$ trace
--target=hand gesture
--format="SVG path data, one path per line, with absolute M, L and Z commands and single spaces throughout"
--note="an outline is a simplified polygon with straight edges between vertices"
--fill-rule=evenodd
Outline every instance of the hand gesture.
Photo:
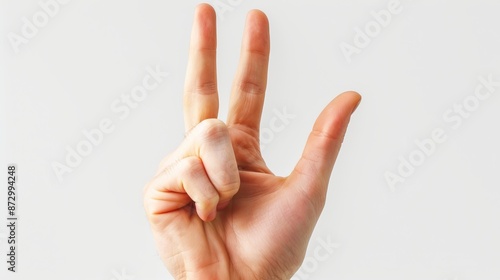
M 161 257 L 169 270 L 177 279 L 289 279 L 302 264 L 310 236 L 324 206 L 329 179 L 351 115 L 360 101 L 359 94 L 352 92 L 343 93 L 328 104 L 315 122 L 302 155 L 289 177 L 275 176 L 267 167 L 261 155 L 259 144 L 259 128 L 266 86 L 270 48 L 269 24 L 265 14 L 256 10 L 249 12 L 243 38 L 240 61 L 232 89 L 227 123 L 218 120 L 218 98 L 216 68 L 216 17 L 213 8 L 205 3 L 197 7 L 192 32 L 184 95 L 184 112 L 186 137 L 177 149 L 162 161 L 155 177 L 146 185 L 144 193 L 144 204 Z

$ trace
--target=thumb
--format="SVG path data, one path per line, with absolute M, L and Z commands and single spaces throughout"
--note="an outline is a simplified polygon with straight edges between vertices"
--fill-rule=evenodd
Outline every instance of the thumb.
M 361 100 L 361 97 L 358 93 L 350 91 L 341 94 L 331 101 L 321 113 L 317 119 L 309 136 L 304 150 L 300 159 L 293 171 L 288 180 L 298 187 L 302 188 L 302 193 L 306 194 L 309 198 L 322 198 L 322 203 L 325 197 L 330 175 L 340 149 L 351 115 L 357 107 Z M 323 203 L 321 204 L 322 209 Z

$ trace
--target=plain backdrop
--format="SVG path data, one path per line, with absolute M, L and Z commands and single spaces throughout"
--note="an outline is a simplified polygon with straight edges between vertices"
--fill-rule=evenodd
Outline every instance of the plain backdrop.
M 306 260 L 294 279 L 382 280 L 500 280 L 500 135 L 499 131 L 500 109 L 500 1 L 390 1 L 220 0 L 210 2 L 218 8 L 218 70 L 221 120 L 226 118 L 229 92 L 237 64 L 246 12 L 257 7 L 269 16 L 271 31 L 271 55 L 268 87 L 261 128 L 266 131 L 263 155 L 272 171 L 286 177 L 298 159 L 315 118 L 334 96 L 349 89 L 362 93 L 363 101 L 353 116 L 330 182 L 326 205 L 309 244 Z M 66 3 L 44 0 L 0 0 L 0 179 L 0 261 L 0 279 L 105 280 L 171 279 L 158 256 L 142 206 L 142 188 L 154 174 L 159 161 L 179 144 L 183 138 L 182 95 L 192 18 L 197 1 L 135 0 L 73 0 Z M 17 208 L 18 222 L 17 273 L 7 272 L 7 164 L 17 164 Z M 155 89 L 139 95 L 142 80 L 154 69 L 164 73 Z M 97 130 L 103 120 L 114 128 L 89 147 L 85 134 Z M 125 111 L 123 99 L 135 93 L 141 100 Z M 68 165 L 68 156 L 79 147 L 86 155 Z M 277 128 L 271 123 L 284 112 L 292 115 Z M 65 171 L 59 179 L 53 166 Z

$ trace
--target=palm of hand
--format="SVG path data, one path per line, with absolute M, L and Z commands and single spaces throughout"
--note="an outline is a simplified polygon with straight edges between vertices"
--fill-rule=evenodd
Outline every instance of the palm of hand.
M 247 144 L 256 141 L 247 134 L 235 128 L 229 128 L 237 162 L 240 167 L 240 189 L 226 208 L 218 213 L 217 217 L 212 222 L 205 222 L 197 216 L 192 205 L 166 214 L 165 218 L 173 229 L 187 229 L 186 234 L 177 235 L 168 231 L 158 237 L 170 244 L 182 244 L 193 243 L 193 249 L 181 257 L 195 260 L 186 271 L 196 271 L 204 275 L 204 279 L 211 279 L 210 274 L 216 279 L 281 279 L 278 275 L 293 275 L 293 270 L 288 267 L 280 267 L 284 257 L 287 257 L 286 263 L 294 264 L 293 269 L 301 263 L 312 228 L 322 205 L 320 200 L 314 206 L 309 199 L 295 189 L 287 189 L 287 179 L 273 175 L 267 168 L 256 146 Z M 260 155 L 254 163 L 247 163 L 248 155 Z M 175 256 L 181 252 L 175 250 L 168 255 Z M 262 272 L 261 267 L 272 268 Z

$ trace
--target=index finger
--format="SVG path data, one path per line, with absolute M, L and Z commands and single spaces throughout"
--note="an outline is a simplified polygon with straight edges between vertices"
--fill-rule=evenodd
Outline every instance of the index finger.
M 184 111 L 185 129 L 187 131 L 205 119 L 213 118 L 217 118 L 218 110 L 218 97 L 216 67 L 216 49 L 217 45 L 216 30 L 216 17 L 214 9 L 209 4 L 199 4 L 196 9 L 191 36 L 188 65 L 187 70 L 184 89 Z

